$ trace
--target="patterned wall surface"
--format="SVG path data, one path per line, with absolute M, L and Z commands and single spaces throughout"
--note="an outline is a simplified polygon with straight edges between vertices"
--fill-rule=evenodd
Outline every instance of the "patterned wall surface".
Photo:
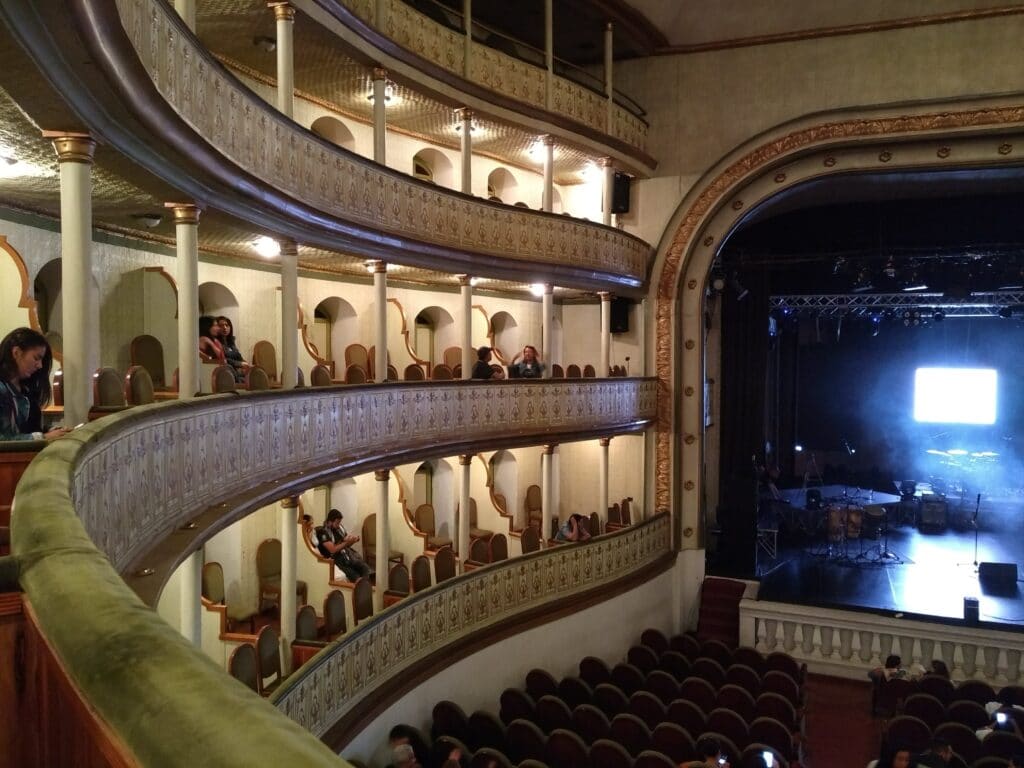
M 454 440 L 495 440 L 514 434 L 544 440 L 545 434 L 607 428 L 610 433 L 654 418 L 656 411 L 656 382 L 652 379 L 594 379 L 522 382 L 393 384 L 388 386 L 342 387 L 222 396 L 139 408 L 83 428 L 81 434 L 100 433 L 83 447 L 75 463 L 73 490 L 75 508 L 91 538 L 122 574 L 133 561 L 208 506 L 248 491 L 261 481 L 330 467 L 350 459 L 367 458 L 398 450 L 439 448 Z
M 345 635 L 329 652 L 291 677 L 274 698 L 274 704 L 303 727 L 320 736 L 385 683 L 402 676 L 414 664 L 465 636 L 508 620 L 535 606 L 568 597 L 612 582 L 660 558 L 670 550 L 670 519 L 666 513 L 619 533 L 581 545 L 559 547 L 480 569 L 399 603 L 364 627 Z
M 437 23 L 400 0 L 385 0 L 385 26 L 383 32 L 388 38 L 418 55 L 460 76 L 464 74 L 464 36 Z M 551 111 L 570 118 L 598 131 L 608 134 L 642 151 L 646 150 L 647 126 L 642 120 L 618 105 L 613 105 L 611 126 L 608 125 L 607 98 L 579 84 L 557 75 L 553 77 Z M 541 109 L 546 109 L 546 70 L 489 47 L 474 42 L 470 54 L 470 80 L 496 92 Z M 343 4 L 372 27 L 375 20 L 376 4 L 365 0 L 342 0 Z
M 191 126 L 231 161 L 257 178 L 270 179 L 286 194 L 337 219 L 422 242 L 519 261 L 558 264 L 633 278 L 637 285 L 644 283 L 651 247 L 635 237 L 611 228 L 567 218 L 540 215 L 520 208 L 496 206 L 414 182 L 358 156 L 327 145 L 301 126 L 279 119 L 271 106 L 232 77 L 188 36 L 179 34 L 180 21 L 169 5 L 151 0 L 117 0 L 122 22 L 135 49 L 160 93 Z

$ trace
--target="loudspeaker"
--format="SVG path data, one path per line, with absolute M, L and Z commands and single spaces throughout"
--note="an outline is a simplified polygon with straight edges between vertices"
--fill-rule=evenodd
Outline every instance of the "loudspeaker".
M 630 209 L 630 177 L 626 174 L 619 172 L 615 172 L 613 179 L 613 184 L 611 212 L 617 214 L 628 213 Z
M 1017 567 L 1016 563 L 982 562 L 979 566 L 978 574 L 980 583 L 984 591 L 999 593 L 1012 592 L 1016 590 L 1017 578 Z
M 966 624 L 972 626 L 977 625 L 979 618 L 979 600 L 974 597 L 964 597 L 963 601 L 964 605 L 964 620 Z
M 614 334 L 629 332 L 629 312 L 633 302 L 631 299 L 620 297 L 614 297 L 611 302 L 610 309 L 610 332 Z

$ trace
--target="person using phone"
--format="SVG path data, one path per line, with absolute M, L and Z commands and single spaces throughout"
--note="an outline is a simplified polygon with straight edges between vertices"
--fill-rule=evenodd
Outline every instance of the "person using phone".
M 42 410 L 50 401 L 51 389 L 49 377 L 53 358 L 50 345 L 42 334 L 30 328 L 22 327 L 9 332 L 0 343 L 0 440 L 50 440 L 61 437 L 70 431 L 62 426 L 54 428 L 44 433 L 42 429 Z
M 697 741 L 696 749 L 701 760 L 689 762 L 682 764 L 681 768 L 729 768 L 730 764 L 726 755 L 722 753 L 721 743 L 715 738 L 711 736 L 704 736 Z

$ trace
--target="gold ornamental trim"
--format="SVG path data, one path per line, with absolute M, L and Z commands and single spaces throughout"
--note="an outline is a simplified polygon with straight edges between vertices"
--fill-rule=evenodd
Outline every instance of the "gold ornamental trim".
M 752 181 L 786 158 L 819 145 L 838 141 L 936 133 L 940 134 L 968 128 L 998 127 L 1024 123 L 1024 105 L 1016 104 L 1011 106 L 938 111 L 925 114 L 887 117 L 866 117 L 826 122 L 796 130 L 756 146 L 705 184 L 687 210 L 671 239 L 657 282 L 657 302 L 655 312 L 655 371 L 658 383 L 655 453 L 655 502 L 657 508 L 668 508 L 671 501 L 673 420 L 671 390 L 672 380 L 672 347 L 678 337 L 673 322 L 673 312 L 685 260 L 697 246 L 704 227 L 719 208 L 741 186 Z M 830 153 L 825 158 L 824 167 L 835 167 L 834 156 Z M 764 199 L 776 193 L 770 191 L 759 199 Z
M 94 155 L 97 143 L 89 134 L 43 131 L 43 137 L 50 139 L 60 163 L 70 162 L 87 164 L 91 165 L 94 161 Z
M 175 224 L 192 225 L 198 225 L 202 210 L 198 205 L 190 203 L 184 203 L 166 202 L 163 207 L 172 211 Z
M 276 21 L 284 21 L 293 22 L 295 18 L 296 12 L 295 8 L 288 2 L 268 2 L 268 7 L 273 10 Z

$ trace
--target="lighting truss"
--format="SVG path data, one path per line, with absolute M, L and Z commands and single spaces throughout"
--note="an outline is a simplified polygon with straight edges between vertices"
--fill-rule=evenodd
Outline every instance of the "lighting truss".
M 779 295 L 770 297 L 770 309 L 793 315 L 822 317 L 869 316 L 909 309 L 941 310 L 946 317 L 997 317 L 1001 309 L 1009 308 L 1024 312 L 1024 291 L 973 293 L 963 298 L 948 297 L 940 293 L 837 294 L 811 294 Z

